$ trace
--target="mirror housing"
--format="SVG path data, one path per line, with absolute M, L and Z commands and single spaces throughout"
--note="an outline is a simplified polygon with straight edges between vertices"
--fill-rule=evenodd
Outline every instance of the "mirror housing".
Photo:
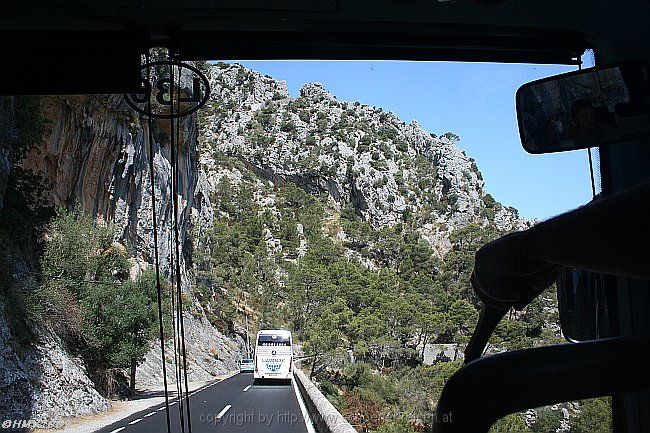
M 650 134 L 650 72 L 644 64 L 638 61 L 629 61 L 620 63 L 563 74 L 527 83 L 519 88 L 516 95 L 516 102 L 519 130 L 523 147 L 528 153 L 541 154 L 589 148 L 622 142 L 645 136 Z
M 575 342 L 613 337 L 618 334 L 616 317 L 618 313 L 616 298 L 612 292 L 613 285 L 607 285 L 608 275 L 584 271 L 576 268 L 565 267 L 556 284 L 560 321 L 562 332 L 568 341 Z

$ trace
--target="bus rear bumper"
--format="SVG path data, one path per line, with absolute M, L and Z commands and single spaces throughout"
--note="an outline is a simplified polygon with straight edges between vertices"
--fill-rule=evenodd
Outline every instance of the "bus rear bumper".
M 293 378 L 293 373 L 291 372 L 284 374 L 279 373 L 275 374 L 270 373 L 264 374 L 260 374 L 262 373 L 255 372 L 253 376 L 254 380 L 276 380 L 291 381 Z

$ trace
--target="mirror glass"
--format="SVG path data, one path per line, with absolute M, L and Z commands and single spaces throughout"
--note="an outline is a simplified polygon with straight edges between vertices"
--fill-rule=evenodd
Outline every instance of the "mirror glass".
M 556 284 L 557 288 L 560 321 L 562 330 L 566 339 L 570 341 L 583 341 L 616 336 L 614 318 L 615 298 L 608 295 L 606 280 L 607 276 L 574 268 L 565 268 Z
M 619 64 L 569 73 L 525 84 L 517 92 L 516 102 L 521 140 L 526 152 L 538 154 L 588 148 L 630 140 L 650 133 L 650 77 L 647 69 L 641 62 L 627 62 Z

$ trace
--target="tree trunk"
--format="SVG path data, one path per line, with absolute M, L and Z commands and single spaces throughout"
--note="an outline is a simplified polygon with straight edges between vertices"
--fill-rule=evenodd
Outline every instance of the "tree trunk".
M 135 384 L 136 370 L 137 364 L 135 360 L 133 360 L 132 362 L 131 360 L 130 373 L 130 394 L 131 398 L 135 398 Z
M 315 371 L 316 364 L 317 358 L 316 360 L 317 356 L 318 355 L 314 355 L 313 357 L 310 374 L 309 378 L 310 380 L 313 378 Z

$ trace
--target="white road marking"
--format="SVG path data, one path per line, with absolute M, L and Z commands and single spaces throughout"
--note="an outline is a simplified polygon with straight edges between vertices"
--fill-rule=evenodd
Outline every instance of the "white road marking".
M 223 417 L 223 416 L 231 407 L 231 405 L 228 405 L 224 407 L 221 412 L 217 415 L 216 419 L 219 420 Z
M 111 433 L 117 433 L 125 429 L 125 427 L 121 427 L 119 428 L 118 428 L 110 432 Z
M 136 424 L 137 423 L 143 420 L 141 419 L 143 418 L 139 418 L 135 420 L 128 423 L 130 425 Z
M 247 392 L 251 387 L 251 385 L 249 385 L 243 389 L 243 392 Z
M 157 409 L 157 411 L 161 411 L 167 409 L 164 407 L 160 407 L 162 408 Z
M 298 388 L 297 383 L 296 383 L 298 379 L 294 376 L 291 381 L 297 400 L 303 416 L 306 428 L 308 433 L 315 433 L 315 429 L 306 407 L 306 406 Z
M 144 418 L 149 417 L 155 415 L 156 412 L 152 412 L 144 416 Z
M 190 397 L 195 395 L 196 394 L 204 390 L 205 390 L 210 387 L 217 384 L 219 382 L 214 382 L 210 384 L 200 388 L 196 390 L 189 394 L 190 396 Z

